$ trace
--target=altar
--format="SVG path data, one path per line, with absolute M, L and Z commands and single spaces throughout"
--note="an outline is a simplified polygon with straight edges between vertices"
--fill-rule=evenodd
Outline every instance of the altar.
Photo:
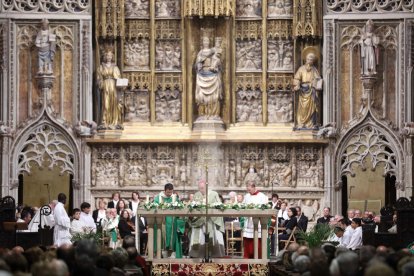
M 210 208 L 204 209 L 192 209 L 163 210 L 157 209 L 152 210 L 138 209 L 137 214 L 146 218 L 148 227 L 148 256 L 146 260 L 151 263 L 152 269 L 152 275 L 185 275 L 202 273 L 200 275 L 213 275 L 220 272 L 233 275 L 267 275 L 269 270 L 268 265 L 268 231 L 267 227 L 261 227 L 261 258 L 259 258 L 259 235 L 258 224 L 267 225 L 269 219 L 274 214 L 274 210 L 270 209 L 223 209 L 225 210 Z M 199 258 L 170 259 L 162 258 L 161 249 L 161 227 L 157 227 L 157 248 L 154 248 L 154 225 L 159 224 L 164 220 L 165 216 L 189 217 L 199 216 L 208 217 L 252 217 L 254 225 L 254 259 L 213 258 L 207 261 Z M 139 240 L 138 231 L 136 231 L 136 240 Z

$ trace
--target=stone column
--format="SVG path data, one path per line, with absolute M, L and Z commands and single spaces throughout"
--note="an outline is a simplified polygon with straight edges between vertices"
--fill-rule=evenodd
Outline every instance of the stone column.
M 262 217 L 260 218 L 261 230 L 261 254 L 262 254 L 261 258 L 262 260 L 266 260 L 267 258 L 267 250 L 268 230 L 266 226 L 269 219 L 266 217 Z
M 253 218 L 254 230 L 254 259 L 258 259 L 258 244 L 259 246 L 258 239 L 258 230 L 259 218 Z
M 154 256 L 154 242 L 153 244 L 154 236 L 154 230 L 155 218 L 153 217 L 148 216 L 147 218 L 148 234 L 148 242 L 147 246 L 148 250 L 148 256 L 147 260 L 150 261 L 152 261 Z

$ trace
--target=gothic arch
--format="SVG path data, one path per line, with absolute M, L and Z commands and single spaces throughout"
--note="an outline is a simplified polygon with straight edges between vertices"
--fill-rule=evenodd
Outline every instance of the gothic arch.
M 384 177 L 388 174 L 396 177 L 396 189 L 400 191 L 404 191 L 404 162 L 402 146 L 395 134 L 376 120 L 370 116 L 367 116 L 364 122 L 356 126 L 345 135 L 339 142 L 335 154 L 335 188 L 339 191 L 342 187 L 342 176 L 356 176 L 352 167 L 356 165 L 364 170 L 368 169 L 375 170 L 379 164 L 384 164 L 384 168 L 383 175 Z M 367 158 L 371 158 L 371 162 L 369 166 L 365 166 L 364 162 Z
M 73 186 L 77 188 L 80 178 L 79 174 L 80 162 L 80 152 L 75 139 L 66 129 L 49 117 L 48 113 L 44 111 L 44 115 L 21 131 L 16 140 L 12 146 L 12 150 L 10 156 L 10 195 L 17 197 L 18 178 L 20 174 L 24 173 L 29 174 L 31 170 L 32 165 L 36 164 L 40 166 L 44 166 L 44 161 L 49 161 L 48 169 L 56 166 L 60 168 L 60 174 L 68 173 L 73 176 Z

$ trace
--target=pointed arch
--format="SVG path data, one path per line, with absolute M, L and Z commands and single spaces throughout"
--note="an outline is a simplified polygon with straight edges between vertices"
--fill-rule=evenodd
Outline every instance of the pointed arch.
M 396 188 L 404 192 L 404 169 L 403 148 L 397 136 L 380 122 L 368 115 L 363 122 L 352 129 L 339 141 L 335 154 L 336 172 L 336 187 L 341 188 L 343 176 L 355 177 L 354 166 L 360 167 L 363 170 L 370 169 L 374 172 L 380 164 L 385 168 L 382 174 L 385 178 L 386 174 L 396 177 Z M 370 163 L 367 167 L 365 161 L 370 159 Z

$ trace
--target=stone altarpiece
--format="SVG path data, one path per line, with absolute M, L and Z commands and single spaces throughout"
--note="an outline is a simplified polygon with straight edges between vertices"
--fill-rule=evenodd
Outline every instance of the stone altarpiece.
M 2 195 L 18 195 L 18 177 L 31 159 L 41 158 L 48 148 L 46 141 L 51 141 L 62 149 L 62 154 L 48 154 L 49 160 L 73 176 L 74 206 L 83 201 L 95 201 L 117 191 L 127 198 L 134 189 L 152 196 L 162 189 L 164 182 L 173 182 L 179 194 L 185 197 L 196 190 L 196 180 L 206 177 L 200 152 L 207 150 L 213 153 L 217 166 L 210 168 L 209 180 L 220 192 L 245 191 L 245 180 L 258 179 L 260 189 L 268 193 L 274 191 L 293 204 L 299 204 L 310 218 L 318 217 L 319 207 L 326 205 L 340 211 L 341 174 L 352 173 L 352 167 L 360 157 L 349 154 L 356 139 L 370 151 L 397 180 L 399 195 L 411 195 L 413 118 L 411 101 L 413 56 L 409 40 L 413 41 L 413 1 L 362 1 L 364 5 L 357 5 L 352 1 L 326 1 L 325 6 L 316 0 L 197 1 L 183 0 L 151 0 L 131 1 L 106 0 L 98 1 L 93 14 L 91 2 L 38 0 L 32 5 L 19 1 L 2 2 L 0 18 L 1 82 L 1 122 L 0 129 L 2 152 Z M 211 47 L 220 37 L 221 49 L 223 94 L 220 113 L 225 129 L 220 133 L 197 133 L 192 128 L 198 115 L 194 92 L 196 84 L 195 59 L 201 48 L 202 29 L 208 31 Z M 120 101 L 123 107 L 123 130 L 118 138 L 94 135 L 101 116 L 92 60 L 99 66 L 103 54 L 101 46 L 109 43 L 113 46 L 116 62 L 123 78 L 128 79 L 128 86 L 121 94 Z M 297 98 L 292 89 L 293 74 L 304 62 L 302 52 L 310 47 L 316 48 L 318 69 L 324 80 L 321 109 L 323 116 L 319 133 L 309 130 L 294 131 Z M 34 42 L 42 17 L 49 18 L 51 32 L 57 36 L 57 47 L 53 70 L 53 86 L 40 89 L 36 80 L 37 54 Z M 359 42 L 368 17 L 374 21 L 374 33 L 379 39 L 379 60 L 376 77 L 361 80 Z M 37 149 L 28 155 L 25 144 Z M 40 133 L 49 133 L 48 140 Z M 375 137 L 374 142 L 363 137 Z M 92 38 L 92 25 L 96 28 Z

